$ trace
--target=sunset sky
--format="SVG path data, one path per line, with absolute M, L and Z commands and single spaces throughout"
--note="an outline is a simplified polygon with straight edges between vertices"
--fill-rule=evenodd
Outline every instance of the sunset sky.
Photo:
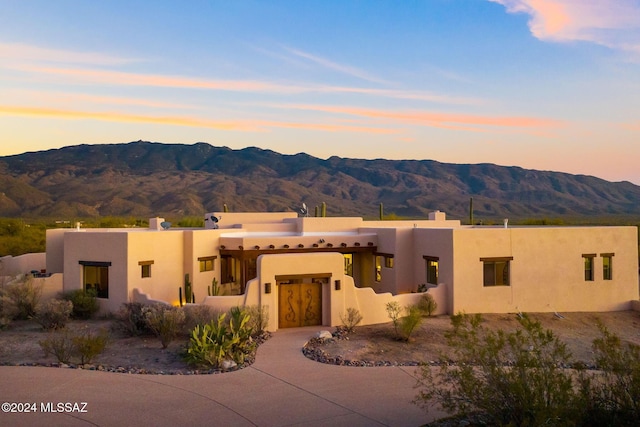
M 0 0 L 0 156 L 80 144 L 119 143 L 137 140 L 191 144 L 199 141 L 235 149 L 254 146 L 287 154 L 303 152 L 322 158 L 333 156 L 362 158 L 427 159 L 453 163 L 485 163 L 593 175 L 612 181 L 628 180 L 640 185 L 640 0 L 368 0 L 172 1 Z

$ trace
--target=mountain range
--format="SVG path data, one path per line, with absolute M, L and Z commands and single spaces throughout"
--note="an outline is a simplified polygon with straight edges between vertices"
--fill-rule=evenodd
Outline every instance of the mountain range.
M 331 157 L 325 160 L 305 154 L 286 155 L 254 147 L 238 150 L 201 143 L 190 145 L 138 141 L 125 144 L 78 145 L 44 151 L 0 157 L 0 217 L 40 217 L 66 219 L 102 216 L 168 217 L 199 216 L 208 211 L 222 210 L 225 203 L 231 211 L 271 211 L 296 210 L 305 202 L 314 216 L 314 207 L 326 203 L 327 216 L 359 216 L 376 219 L 382 202 L 386 216 L 421 218 L 434 210 L 446 211 L 449 217 L 465 220 L 469 217 L 469 202 L 472 197 L 475 219 L 640 216 L 640 187 L 628 182 L 612 182 L 589 176 L 484 164 L 451 164 L 428 160 L 371 160 Z

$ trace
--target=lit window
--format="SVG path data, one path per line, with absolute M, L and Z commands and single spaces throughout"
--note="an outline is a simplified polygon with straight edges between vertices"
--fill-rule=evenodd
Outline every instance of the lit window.
M 141 277 L 144 278 L 150 278 L 151 276 L 151 265 L 155 262 L 153 261 L 140 261 L 139 264 L 141 267 Z
M 385 255 L 385 267 L 388 268 L 393 268 L 394 266 L 394 257 L 392 256 L 387 255 L 386 257 Z
M 344 254 L 344 273 L 349 276 L 353 276 L 353 254 L 349 253 L 348 254 Z
M 503 258 L 483 258 L 479 259 L 483 262 L 483 286 L 487 287 L 498 286 L 510 286 L 510 262 L 514 259 L 511 257 L 505 257 Z
M 98 298 L 109 298 L 109 267 L 111 266 L 111 262 L 80 261 L 79 264 L 83 265 L 83 277 L 84 289 L 87 291 L 93 291 Z
M 199 271 L 202 272 L 213 271 L 214 269 L 214 260 L 216 259 L 215 255 L 210 257 L 202 257 L 198 258 L 199 264 Z
M 583 254 L 584 266 L 584 280 L 587 281 L 594 281 L 594 262 L 595 254 Z
M 375 279 L 376 283 L 381 281 L 381 276 L 382 256 L 376 255 L 375 258 Z
M 439 258 L 435 257 L 424 256 L 426 263 L 426 281 L 428 284 L 437 285 L 438 283 Z
M 612 265 L 613 255 L 615 254 L 609 253 L 607 254 L 601 254 L 603 261 L 603 280 L 612 280 Z

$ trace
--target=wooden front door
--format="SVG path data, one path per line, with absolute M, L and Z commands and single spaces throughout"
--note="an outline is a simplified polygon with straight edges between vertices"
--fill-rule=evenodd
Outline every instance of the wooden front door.
M 278 282 L 279 302 L 279 328 L 283 328 L 322 325 L 322 282 L 317 280 L 290 279 L 285 281 Z

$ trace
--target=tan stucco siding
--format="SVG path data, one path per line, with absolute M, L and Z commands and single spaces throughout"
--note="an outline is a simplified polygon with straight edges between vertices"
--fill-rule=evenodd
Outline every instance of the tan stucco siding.
M 438 289 L 429 291 L 434 297 L 438 305 L 438 310 L 435 312 L 439 314 L 453 312 L 453 301 L 454 297 L 453 293 L 454 273 L 453 244 L 453 229 L 416 229 L 414 236 L 414 248 L 412 256 L 414 280 L 419 284 L 425 284 L 427 279 L 426 274 L 426 262 L 423 256 L 426 256 L 438 258 L 439 267 L 438 276 Z
M 127 254 L 127 232 L 88 232 L 79 231 L 64 233 L 64 272 L 63 287 L 65 291 L 77 289 L 83 289 L 83 268 L 79 261 L 110 262 L 109 273 L 109 299 L 100 299 L 101 310 L 109 312 L 115 312 L 121 303 L 128 301 L 127 282 Z
M 533 228 L 459 229 L 454 232 L 455 283 L 453 298 L 453 311 L 486 312 L 599 311 L 623 310 L 630 308 L 630 301 L 638 298 L 637 273 L 637 240 L 636 229 L 632 227 L 598 227 L 576 228 Z M 510 266 L 510 286 L 483 286 L 483 263 L 480 258 L 513 257 Z M 603 280 L 601 253 L 613 253 L 613 280 Z M 595 281 L 585 281 L 583 254 L 595 254 Z

